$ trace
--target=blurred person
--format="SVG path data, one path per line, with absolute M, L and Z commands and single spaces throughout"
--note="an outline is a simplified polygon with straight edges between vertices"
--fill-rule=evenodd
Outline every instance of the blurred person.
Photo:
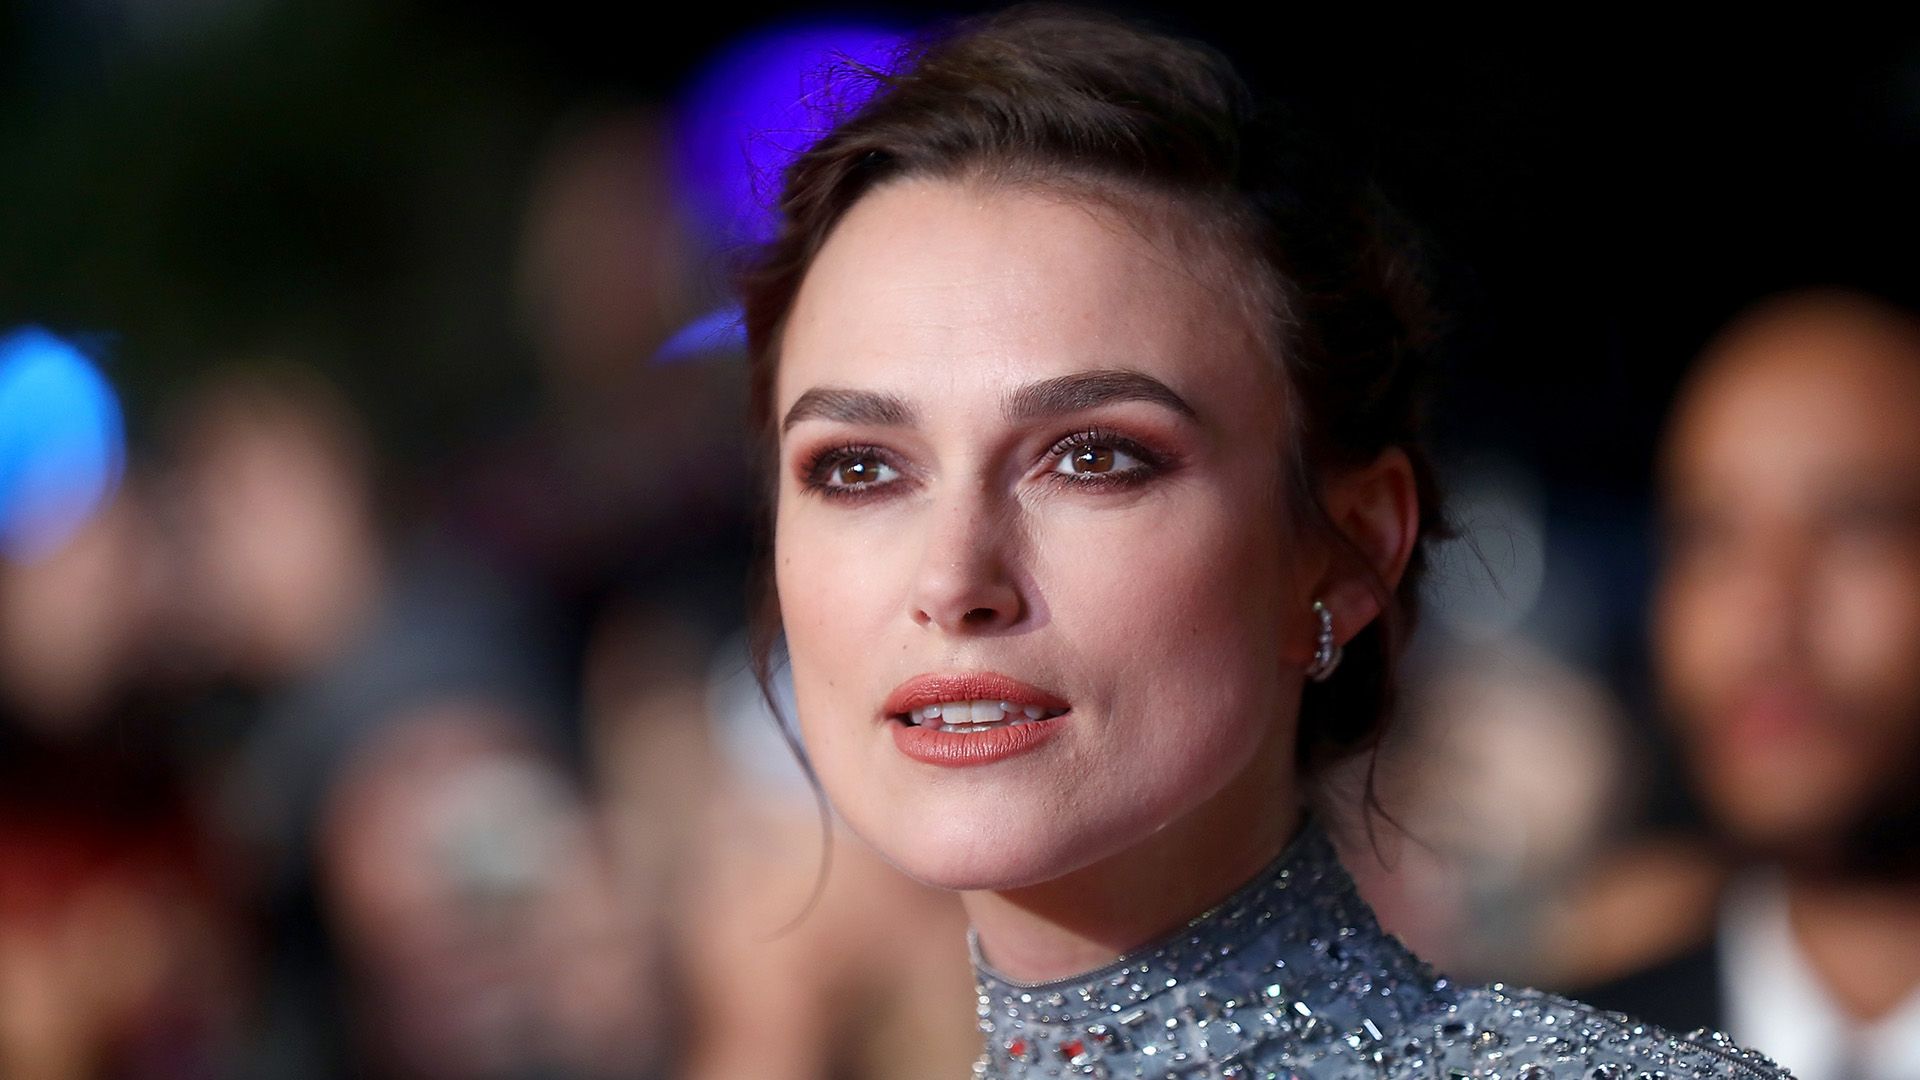
M 981 1077 L 1569 1075 L 1781 1076 L 1772 1064 L 1712 1033 L 1684 1037 L 1532 989 L 1455 983 L 1380 929 L 1308 800 L 1323 766 L 1373 747 L 1387 718 L 1431 540 L 1449 535 L 1423 430 L 1428 307 L 1402 223 L 1295 113 L 1259 101 L 1219 51 L 1092 11 L 1025 6 L 971 20 L 916 50 L 785 171 L 779 234 L 743 278 L 756 443 L 771 526 L 755 630 L 755 670 L 772 704 L 775 666 L 787 669 L 808 766 L 850 831 L 913 878 L 960 895 L 977 983 Z
M 1381 829 L 1346 846 L 1350 868 L 1383 923 L 1420 953 L 1452 971 L 1555 983 L 1561 974 L 1551 963 L 1567 951 L 1556 935 L 1556 902 L 1567 883 L 1580 880 L 1624 775 L 1617 704 L 1598 680 L 1532 642 L 1515 635 L 1485 642 L 1446 641 L 1410 663 L 1410 703 L 1376 765 L 1382 800 L 1412 835 Z M 1511 813 L 1516 804 L 1531 809 L 1524 817 Z
M 312 369 L 289 363 L 258 363 L 217 368 L 188 390 L 171 420 L 172 452 L 166 487 L 178 558 L 174 608 L 182 656 L 248 684 L 268 687 L 314 670 L 330 660 L 361 630 L 382 599 L 386 556 L 374 502 L 374 462 L 357 414 L 325 378 Z
M 561 992 L 583 970 L 590 978 L 629 956 L 605 876 L 605 853 L 554 730 L 560 695 L 546 663 L 551 646 L 535 604 L 473 559 L 431 536 L 396 545 L 376 506 L 372 456 L 352 408 L 317 374 L 300 366 L 260 364 L 230 369 L 205 380 L 175 420 L 174 518 L 187 564 L 177 628 L 189 651 L 225 675 L 230 708 L 250 713 L 232 754 L 227 813 L 265 917 L 269 951 L 245 1074 L 253 1076 L 332 1074 L 454 1078 L 648 1076 L 628 1051 L 649 1029 L 636 1014 L 638 995 L 617 982 L 591 994 Z
M 1742 314 L 1711 343 L 1677 399 L 1659 461 L 1666 548 L 1654 605 L 1654 647 L 1663 700 L 1676 727 L 1691 775 L 1737 875 L 1721 894 L 1711 935 L 1676 957 L 1584 994 L 1672 1027 L 1723 1027 L 1809 1080 L 1906 1080 L 1920 1076 L 1920 421 L 1920 318 L 1872 297 L 1830 289 L 1781 295 Z
M 419 779 L 421 769 L 459 772 L 455 762 L 486 753 L 476 735 L 516 742 L 510 709 L 490 707 L 487 692 L 400 709 L 420 737 L 395 741 L 392 764 L 358 753 L 335 794 L 376 809 L 341 812 L 371 830 L 389 806 L 415 802 L 480 815 L 462 827 L 396 829 L 360 844 L 328 839 L 323 856 L 352 880 L 371 887 L 384 876 L 357 866 L 376 857 L 391 865 L 385 889 L 355 889 L 365 902 L 350 918 L 370 942 L 433 928 L 431 919 L 395 918 L 395 905 L 481 893 L 494 861 L 522 865 L 524 874 L 490 886 L 510 892 L 556 874 L 594 883 L 593 903 L 578 892 L 569 917 L 596 925 L 594 945 L 569 950 L 569 990 L 541 1000 L 504 986 L 478 994 L 497 968 L 460 954 L 458 933 L 438 935 L 439 965 L 387 963 L 420 985 L 394 990 L 405 1001 L 466 989 L 471 1000 L 437 1020 L 416 1025 L 414 1042 L 445 1055 L 489 1044 L 460 1034 L 486 1013 L 571 1008 L 567 1022 L 621 1075 L 657 1076 L 693 1051 L 674 1032 L 674 940 L 691 934 L 676 899 L 706 858 L 707 787 L 700 782 L 704 709 L 662 708 L 703 684 L 709 652 L 736 626 L 745 561 L 745 456 L 736 420 L 746 381 L 731 345 L 676 353 L 662 347 L 695 313 L 700 253 L 681 224 L 664 165 L 667 124 L 657 108 L 626 104 L 579 110 L 555 126 L 532 172 L 514 270 L 515 311 L 538 385 L 503 428 L 450 454 L 413 492 L 447 565 L 424 568 L 418 576 L 468 582 L 406 603 L 422 642 L 459 642 L 452 651 L 483 660 L 461 678 L 497 679 L 542 661 L 537 744 L 566 764 L 567 785 L 513 781 L 490 803 L 457 785 L 436 796 Z M 466 888 L 397 873 L 411 850 L 414 864 L 465 864 Z M 567 852 L 591 852 L 597 867 L 560 871 Z M 483 904 L 551 911 L 523 896 Z M 478 722 L 456 736 L 448 722 L 460 710 Z M 383 955 L 407 955 L 398 941 L 379 945 Z
M 570 664 L 582 655 L 602 614 L 630 598 L 648 604 L 663 594 L 714 640 L 738 619 L 733 588 L 745 564 L 746 462 L 735 423 L 746 386 L 732 345 L 669 356 L 661 347 L 699 312 L 695 283 L 705 258 L 679 221 L 665 166 L 666 123 L 656 109 L 631 107 L 573 115 L 556 128 L 534 171 L 514 270 L 516 311 L 538 382 L 523 411 L 478 445 L 463 447 L 422 492 L 430 513 L 451 539 L 508 579 L 551 599 L 564 628 Z
M 750 1075 L 758 1080 L 884 1080 L 901 1077 L 964 1076 L 978 1052 L 973 989 L 965 944 L 966 919 L 955 897 L 907 877 L 836 822 L 824 879 L 819 858 L 821 826 L 803 792 L 776 799 L 737 781 L 717 790 L 703 817 L 707 849 L 685 894 L 700 917 L 687 922 L 683 944 L 691 1021 L 686 1080 L 723 1080 Z M 752 1039 L 743 1039 L 728 1018 L 728 1004 L 745 1000 L 759 1001 L 768 1010 Z
M 668 1075 L 694 1080 L 751 1076 L 765 1080 L 854 1080 L 959 1074 L 972 1058 L 971 992 L 960 911 L 952 895 L 913 882 L 824 820 L 778 728 L 754 694 L 740 633 L 715 641 L 697 614 L 656 590 L 650 602 L 637 596 L 613 604 L 598 624 L 586 655 L 584 709 L 594 789 L 610 838 L 623 916 L 650 930 L 640 936 L 659 948 L 646 965 L 655 977 L 649 1005 L 676 1035 L 662 1060 Z M 747 1040 L 733 1022 L 734 1004 L 749 996 L 764 1013 Z M 821 877 L 823 828 L 831 828 L 830 872 Z
M 506 430 L 458 455 L 436 489 L 431 512 L 448 538 L 517 588 L 540 597 L 561 648 L 567 703 L 560 736 L 578 763 L 607 862 L 611 916 L 625 929 L 624 991 L 640 1016 L 623 1033 L 636 1075 L 672 1074 L 697 1049 L 679 1022 L 682 984 L 671 965 L 709 909 L 681 907 L 679 897 L 710 852 L 703 826 L 711 796 L 702 698 L 708 654 L 736 626 L 745 564 L 744 455 L 735 422 L 745 381 L 730 346 L 669 356 L 662 346 L 696 311 L 696 272 L 704 263 L 681 221 L 666 168 L 666 117 L 653 106 L 627 105 L 579 110 L 555 126 L 533 172 L 515 267 L 516 313 L 534 362 L 539 391 Z
M 1592 864 L 1651 777 L 1629 754 L 1626 710 L 1596 669 L 1601 666 L 1581 623 L 1599 606 L 1581 547 L 1613 547 L 1600 536 L 1555 536 L 1542 489 L 1521 463 L 1484 457 L 1453 463 L 1450 503 L 1462 535 L 1437 548 L 1427 618 L 1408 655 L 1406 706 L 1369 766 L 1383 802 L 1408 831 L 1374 830 L 1343 850 L 1362 890 L 1386 926 L 1421 954 L 1453 972 L 1560 986 L 1592 978 L 1592 972 L 1620 970 L 1622 955 L 1653 956 L 1686 940 L 1684 922 L 1609 919 L 1601 908 L 1647 900 L 1647 891 L 1594 896 Z M 1666 874 L 1658 902 L 1671 904 L 1691 881 Z
M 773 718 L 755 695 L 741 634 L 731 635 L 716 649 L 688 630 L 686 617 L 670 610 L 628 610 L 608 622 L 591 655 L 588 702 L 603 796 L 617 830 L 616 850 L 630 866 L 628 903 L 637 911 L 656 909 L 672 936 L 673 987 L 659 995 L 679 1032 L 672 1075 L 690 1080 L 862 1080 L 962 1075 L 973 1056 L 972 987 L 963 938 L 965 920 L 954 895 L 912 881 L 838 826 L 825 821 Z M 741 1038 L 734 1005 L 751 999 L 759 1012 L 752 1038 Z
M 244 983 L 242 926 L 220 875 L 221 861 L 207 834 L 195 762 L 179 727 L 178 694 L 158 662 L 166 634 L 161 588 L 164 554 L 142 479 L 135 477 L 56 550 L 27 563 L 0 559 L 0 1074 L 12 1080 L 182 1080 L 231 1076 Z

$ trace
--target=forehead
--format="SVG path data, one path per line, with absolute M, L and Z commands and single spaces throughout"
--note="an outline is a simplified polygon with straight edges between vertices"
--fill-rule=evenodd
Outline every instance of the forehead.
M 1836 485 L 1862 482 L 1920 484 L 1920 343 L 1870 324 L 1834 317 L 1811 316 L 1754 329 L 1717 352 L 1690 388 L 1677 414 L 1666 461 L 1669 477 L 1685 490 L 1740 482 L 1794 499 L 1815 496 Z
M 893 181 L 865 196 L 849 210 L 820 251 L 801 286 L 782 339 L 776 400 L 782 410 L 811 385 L 833 384 L 939 397 L 957 403 L 972 394 L 1088 368 L 1131 368 L 1152 374 L 1187 394 L 1272 405 L 1278 394 L 1278 363 L 1224 249 L 1179 232 L 1182 214 L 1126 213 L 1119 202 L 1040 189 L 954 180 L 910 178 Z

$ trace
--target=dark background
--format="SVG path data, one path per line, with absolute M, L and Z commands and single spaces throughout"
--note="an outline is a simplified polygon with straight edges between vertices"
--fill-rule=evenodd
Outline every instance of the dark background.
M 364 395 L 397 452 L 431 452 L 439 424 L 461 425 L 512 400 L 521 379 L 502 295 L 520 184 L 545 127 L 582 103 L 669 100 L 708 54 L 744 29 L 823 10 L 776 4 L 677 5 L 664 26 L 578 4 L 54 2 L 11 4 L 0 43 L 0 318 L 104 334 L 135 407 L 208 352 L 299 344 L 328 354 Z M 1518 450 L 1553 482 L 1629 497 L 1644 485 L 1649 440 L 1676 373 L 1711 329 L 1742 303 L 1783 285 L 1844 280 L 1911 298 L 1912 194 L 1920 177 L 1920 36 L 1845 18 L 1683 31 L 1654 19 L 1483 25 L 1365 10 L 1272 12 L 1212 3 L 1125 7 L 1224 46 L 1263 87 L 1315 105 L 1438 243 L 1457 322 L 1442 413 L 1451 441 Z M 832 10 L 910 27 L 966 9 L 886 5 Z

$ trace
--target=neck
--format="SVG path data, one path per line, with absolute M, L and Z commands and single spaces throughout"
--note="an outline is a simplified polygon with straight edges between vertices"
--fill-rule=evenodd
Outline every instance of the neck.
M 1159 830 L 1143 843 L 1047 882 L 1008 890 L 971 892 L 962 896 L 979 941 L 982 958 L 1003 977 L 1023 983 L 1050 982 L 1100 968 L 1127 953 L 1167 935 L 1227 897 L 1277 857 L 1298 832 L 1304 814 L 1293 795 L 1295 783 L 1290 757 L 1281 769 L 1249 769 L 1199 811 Z M 1251 805 L 1273 808 L 1251 820 L 1228 811 Z
M 1789 874 L 1787 881 L 1789 920 L 1794 939 L 1827 990 L 1855 1021 L 1870 1022 L 1884 1016 L 1920 990 L 1920 881 L 1865 881 L 1803 872 Z

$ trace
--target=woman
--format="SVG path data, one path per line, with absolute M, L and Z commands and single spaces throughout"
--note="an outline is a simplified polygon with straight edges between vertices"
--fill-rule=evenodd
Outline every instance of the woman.
M 961 892 L 972 926 L 985 1076 L 1561 1075 L 1780 1076 L 1766 1061 L 1705 1033 L 1685 1040 L 1532 991 L 1453 985 L 1379 930 L 1302 801 L 1309 778 L 1330 759 L 1369 745 L 1389 704 L 1393 658 L 1411 620 L 1425 544 L 1444 530 L 1419 424 L 1418 294 L 1379 209 L 1279 114 L 1253 106 L 1233 69 L 1216 52 L 1094 15 L 1020 8 L 934 44 L 796 161 L 785 178 L 782 230 L 744 280 L 755 418 L 771 473 L 772 547 L 757 662 L 765 686 L 773 635 L 783 630 L 807 760 L 849 827 L 912 877 Z

